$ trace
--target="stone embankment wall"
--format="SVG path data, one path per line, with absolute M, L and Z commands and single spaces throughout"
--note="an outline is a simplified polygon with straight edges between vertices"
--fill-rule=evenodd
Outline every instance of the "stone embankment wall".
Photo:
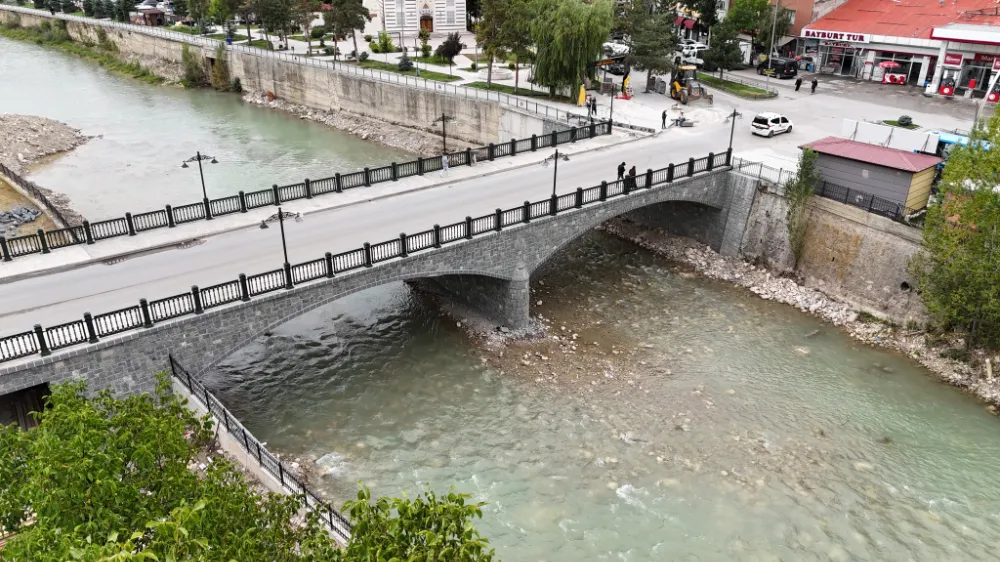
M 493 102 L 400 85 L 280 59 L 255 55 L 252 51 L 225 51 L 231 78 L 239 77 L 244 90 L 264 94 L 268 93 L 287 102 L 318 110 L 333 112 L 340 111 L 404 127 L 440 134 L 440 125 L 433 122 L 443 114 L 453 118 L 447 125 L 449 137 L 478 145 L 528 137 L 570 127 L 533 114 Z M 107 40 L 115 44 L 121 56 L 169 79 L 179 80 L 183 77 L 182 54 L 183 44 L 165 37 L 153 36 L 118 28 L 104 28 L 96 23 L 69 21 L 66 29 L 73 40 L 99 44 L 99 29 L 104 29 Z M 45 15 L 18 13 L 0 10 L 0 23 L 15 20 L 25 27 L 34 27 L 53 19 Z M 202 57 L 208 68 L 216 56 L 214 49 L 189 44 L 189 49 Z
M 911 321 L 923 324 L 926 319 L 926 310 L 918 294 L 912 288 L 916 285 L 907 270 L 908 260 L 920 249 L 922 237 L 922 231 L 851 206 L 815 196 L 810 204 L 810 215 L 803 253 L 795 270 L 805 284 L 858 309 L 903 325 Z M 793 259 L 788 243 L 786 224 L 787 202 L 772 186 L 758 190 L 743 240 L 742 253 L 747 259 L 756 260 L 774 270 L 791 271 Z

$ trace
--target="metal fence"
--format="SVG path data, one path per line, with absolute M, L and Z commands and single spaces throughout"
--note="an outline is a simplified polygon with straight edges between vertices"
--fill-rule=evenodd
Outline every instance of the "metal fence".
M 85 312 L 82 319 L 46 328 L 37 323 L 32 330 L 0 338 L 0 362 L 36 354 L 49 355 L 55 350 L 86 343 L 95 343 L 107 335 L 150 327 L 166 320 L 192 314 L 202 314 L 207 309 L 239 301 L 250 301 L 253 297 L 275 291 L 291 289 L 296 285 L 350 271 L 368 268 L 385 261 L 408 257 L 414 253 L 439 248 L 444 245 L 498 232 L 506 228 L 522 226 L 530 221 L 571 211 L 612 198 L 629 195 L 633 191 L 672 184 L 676 180 L 730 166 L 731 151 L 696 158 L 656 170 L 650 169 L 640 175 L 573 191 L 506 209 L 498 209 L 478 217 L 469 217 L 450 225 L 435 225 L 429 230 L 373 244 L 365 243 L 362 247 L 334 255 L 328 252 L 323 257 L 298 264 L 285 264 L 282 268 L 248 276 L 242 273 L 236 279 L 201 289 L 196 285 L 188 292 L 151 301 L 140 299 L 138 304 L 95 316 Z
M 53 15 L 46 11 L 0 4 L 0 9 L 53 19 L 83 23 L 163 38 L 173 41 L 214 49 L 221 44 L 228 51 L 242 52 L 257 57 L 280 60 L 297 64 L 321 68 L 337 72 L 356 75 L 382 82 L 431 91 L 452 96 L 498 102 L 503 105 L 514 107 L 559 121 L 568 122 L 585 119 L 584 115 L 523 98 L 494 91 L 453 85 L 401 74 L 365 68 L 337 61 L 321 60 L 284 51 L 276 51 L 243 45 L 228 45 L 224 41 L 172 31 L 157 27 L 137 25 L 57 13 Z
M 781 187 L 794 180 L 797 174 L 797 170 L 780 169 L 767 166 L 761 163 L 742 159 L 738 157 L 732 157 L 732 167 L 734 171 L 756 177 L 760 180 L 766 180 L 771 183 Z
M 169 359 L 172 376 L 188 389 L 192 396 L 203 403 L 210 414 L 214 416 L 234 439 L 261 468 L 276 478 L 285 489 L 294 494 L 301 494 L 304 498 L 306 508 L 318 514 L 320 519 L 330 530 L 339 542 L 346 545 L 351 537 L 352 525 L 340 512 L 321 499 L 319 495 L 307 487 L 303 479 L 294 476 L 278 457 L 274 455 L 250 432 L 241 423 L 207 388 L 174 359 L 171 355 Z
M 12 170 L 0 163 L 0 173 L 42 204 L 54 219 L 63 226 L 69 226 L 69 223 L 56 206 L 50 201 L 42 190 L 34 183 L 24 178 Z
M 866 192 L 823 181 L 816 189 L 816 194 L 822 197 L 833 200 L 862 209 L 870 213 L 882 216 L 898 222 L 906 222 L 907 217 L 915 214 L 926 207 L 910 208 L 902 204 L 885 199 Z
M 315 180 L 306 179 L 302 182 L 250 192 L 241 191 L 237 194 L 198 202 L 135 214 L 127 213 L 122 217 L 93 222 L 85 221 L 80 225 L 47 232 L 39 228 L 38 233 L 10 238 L 0 237 L 0 257 L 4 261 L 29 254 L 48 253 L 54 249 L 80 244 L 90 244 L 113 237 L 134 236 L 142 232 L 159 228 L 172 228 L 179 224 L 236 213 L 244 213 L 251 209 L 301 199 L 309 199 L 325 193 L 340 193 L 347 190 L 424 174 L 441 169 L 441 157 L 419 158 L 414 161 L 387 165 Z M 491 143 L 487 146 L 448 154 L 449 166 L 473 165 L 477 160 L 493 160 L 498 157 L 515 156 L 521 152 L 583 140 L 612 133 L 610 122 L 604 121 L 520 140 L 515 139 L 502 143 Z M 24 180 L 39 197 L 52 209 L 36 186 Z

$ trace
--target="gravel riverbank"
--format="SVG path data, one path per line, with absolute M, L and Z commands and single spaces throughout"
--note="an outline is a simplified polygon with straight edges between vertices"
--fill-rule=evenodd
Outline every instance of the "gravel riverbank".
M 967 363 L 947 358 L 952 350 L 963 348 L 964 342 L 958 337 L 946 338 L 929 334 L 922 330 L 910 330 L 880 322 L 863 320 L 850 306 L 813 289 L 803 287 L 791 279 L 778 276 L 764 268 L 755 266 L 739 259 L 723 257 L 706 246 L 689 239 L 671 235 L 661 229 L 652 229 L 621 219 L 615 219 L 602 226 L 602 230 L 633 242 L 672 261 L 686 266 L 706 277 L 731 283 L 745 288 L 762 298 L 790 305 L 830 322 L 844 330 L 857 340 L 867 344 L 895 350 L 912 358 L 947 383 L 967 390 L 989 404 L 990 411 L 996 413 L 1000 403 L 1000 376 L 987 376 L 987 367 L 977 368 Z M 996 366 L 998 357 L 988 357 L 985 353 L 973 353 L 974 364 L 986 365 L 987 358 Z

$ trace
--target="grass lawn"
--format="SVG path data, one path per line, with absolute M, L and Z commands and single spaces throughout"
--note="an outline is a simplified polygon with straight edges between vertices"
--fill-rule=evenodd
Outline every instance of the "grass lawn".
M 367 60 L 360 63 L 360 66 L 364 68 L 370 68 L 387 71 L 410 76 L 417 76 L 416 69 L 404 72 L 400 72 L 397 65 L 380 61 Z M 435 81 L 450 82 L 463 79 L 458 76 L 432 71 L 421 68 L 419 77 Z
M 445 66 L 448 66 L 449 63 L 447 59 L 440 57 L 435 56 L 437 55 L 432 55 L 428 57 L 419 56 L 421 57 L 413 57 L 413 59 L 422 63 L 429 64 L 433 64 Z
M 211 39 L 222 40 L 224 41 L 226 38 L 226 33 L 217 33 L 215 34 L 207 35 L 206 37 Z M 247 39 L 246 35 L 234 34 L 233 37 L 233 41 L 242 41 Z
M 713 86 L 732 93 L 740 94 L 752 97 L 773 97 L 773 94 L 763 89 L 723 79 L 703 73 L 697 73 L 698 80 L 708 85 Z
M 306 36 L 301 34 L 299 35 L 293 35 L 288 37 L 289 39 L 303 42 L 307 42 Z M 324 34 L 324 39 L 328 41 L 332 39 L 332 34 Z M 312 39 L 313 44 L 318 44 L 320 40 L 318 39 Z
M 909 125 L 901 125 L 898 121 L 894 120 L 883 120 L 884 124 L 892 126 L 899 127 L 911 130 L 920 128 L 918 124 L 913 123 Z
M 569 98 L 561 96 L 552 97 L 546 92 L 541 92 L 524 88 L 518 88 L 516 95 L 526 97 L 535 97 L 552 101 L 568 103 L 573 102 Z M 507 94 L 515 95 L 513 86 L 498 84 L 494 83 L 488 88 L 486 82 L 473 82 L 464 85 L 467 87 L 496 91 Z
M 262 39 L 255 39 L 255 40 L 248 42 L 247 45 L 263 49 L 273 50 L 272 42 Z
M 184 33 L 191 35 L 200 35 L 199 29 L 196 27 L 182 25 L 180 26 L 173 26 L 165 29 L 173 31 Z

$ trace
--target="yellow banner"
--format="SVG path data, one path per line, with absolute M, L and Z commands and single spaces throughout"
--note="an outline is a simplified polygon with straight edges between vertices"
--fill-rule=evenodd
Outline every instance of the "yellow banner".
M 585 104 L 586 94 L 585 89 L 583 85 L 581 85 L 579 91 L 578 102 L 578 106 L 581 107 Z

